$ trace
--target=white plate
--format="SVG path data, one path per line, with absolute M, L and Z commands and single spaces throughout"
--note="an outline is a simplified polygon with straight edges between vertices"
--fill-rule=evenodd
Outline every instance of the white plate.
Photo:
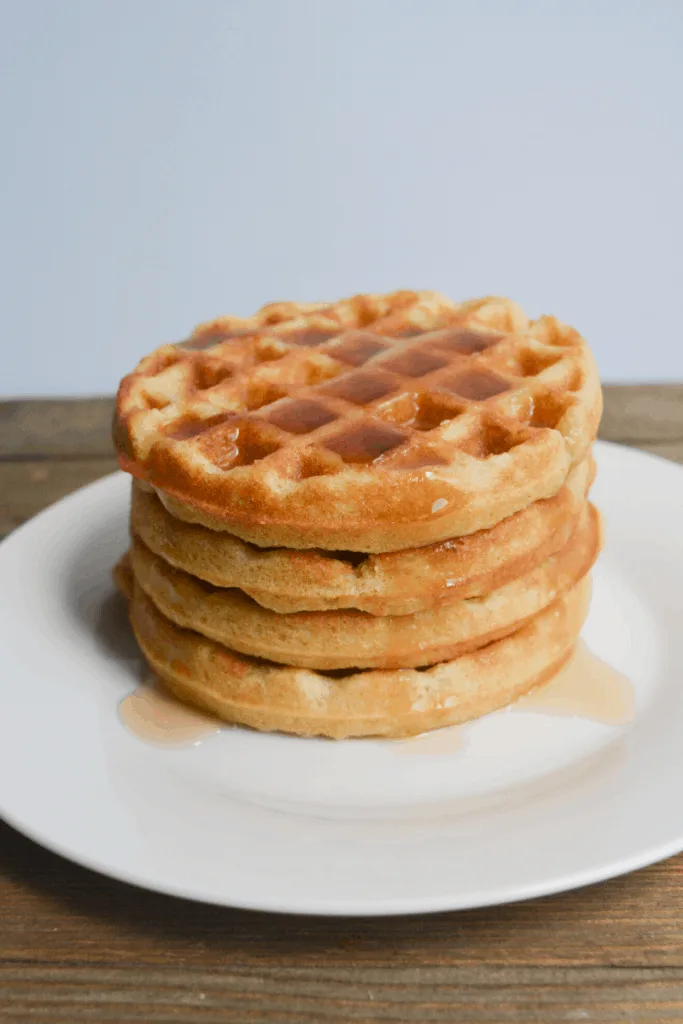
M 229 729 L 187 749 L 153 747 L 128 732 L 117 717 L 118 704 L 140 681 L 141 663 L 110 580 L 110 566 L 126 545 L 129 480 L 119 473 L 72 495 L 18 530 L 0 548 L 0 707 L 0 812 L 11 824 L 45 846 L 87 866 L 141 886 L 214 903 L 268 910 L 347 915 L 435 911 L 493 904 L 565 890 L 640 867 L 682 850 L 683 704 L 683 471 L 673 464 L 630 450 L 598 444 L 599 472 L 593 495 L 605 514 L 608 541 L 595 571 L 594 601 L 584 635 L 592 650 L 629 676 L 635 688 L 637 715 L 631 726 L 611 727 L 582 719 L 499 712 L 463 728 L 463 749 L 436 756 L 408 743 L 306 740 Z

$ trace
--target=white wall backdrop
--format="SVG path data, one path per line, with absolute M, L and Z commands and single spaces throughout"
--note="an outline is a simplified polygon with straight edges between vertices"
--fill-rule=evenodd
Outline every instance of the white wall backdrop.
M 160 342 L 179 338 L 196 322 L 225 311 L 246 314 L 272 298 L 330 299 L 357 291 L 430 286 L 460 298 L 490 292 L 513 295 L 533 313 L 553 312 L 580 328 L 596 349 L 604 378 L 613 381 L 683 379 L 683 130 L 683 4 L 676 0 L 176 0 L 0 0 L 0 281 L 0 395 L 109 393 L 140 356 Z

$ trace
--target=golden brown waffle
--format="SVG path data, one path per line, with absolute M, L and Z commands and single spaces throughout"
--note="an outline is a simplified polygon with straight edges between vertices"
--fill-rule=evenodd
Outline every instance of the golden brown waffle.
M 587 613 L 590 595 L 589 577 L 585 577 L 577 586 L 513 634 L 465 656 L 423 670 L 407 669 L 329 675 L 277 665 L 236 653 L 189 630 L 180 629 L 163 616 L 136 583 L 131 603 L 131 618 L 135 634 L 150 665 L 178 698 L 212 713 L 227 721 L 266 731 L 281 731 L 307 736 L 318 735 L 340 738 L 355 736 L 405 736 L 474 719 L 509 704 L 556 673 L 569 656 Z
M 596 433 L 601 410 L 601 392 L 593 358 L 579 334 L 550 316 L 530 322 L 516 304 L 495 297 L 457 305 L 430 292 L 402 292 L 381 296 L 361 296 L 330 305 L 305 306 L 289 303 L 267 307 L 251 319 L 223 318 L 199 329 L 185 345 L 161 347 L 120 383 L 114 432 L 122 467 L 154 486 L 174 516 L 230 533 L 258 545 L 374 552 L 392 551 L 433 543 L 488 528 L 537 500 L 551 497 L 560 489 L 572 463 L 583 459 Z
M 594 475 L 594 461 L 590 455 L 572 469 L 565 484 L 554 497 L 535 502 L 488 530 L 425 547 L 374 555 L 316 550 L 298 551 L 282 548 L 264 550 L 223 531 L 218 532 L 171 517 L 154 493 L 134 483 L 130 527 L 152 551 L 174 566 L 219 587 L 238 587 L 265 608 L 284 613 L 352 608 L 378 615 L 403 615 L 426 610 L 438 603 L 482 596 L 527 573 L 563 547 L 574 529 L 585 497 Z
M 354 610 L 291 613 L 284 615 L 264 609 L 238 590 L 215 588 L 171 567 L 166 561 L 153 554 L 140 540 L 134 540 L 131 550 L 132 569 L 137 582 L 163 615 L 180 627 L 188 628 L 239 652 L 293 666 L 322 669 L 418 667 L 452 659 L 510 633 L 570 589 L 589 571 L 598 554 L 601 541 L 598 512 L 586 502 L 577 529 L 562 549 L 530 572 L 483 597 L 448 603 L 413 615 L 380 617 Z

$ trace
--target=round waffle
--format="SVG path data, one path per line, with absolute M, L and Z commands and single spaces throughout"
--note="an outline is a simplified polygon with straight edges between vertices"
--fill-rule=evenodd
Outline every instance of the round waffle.
M 560 489 L 572 463 L 583 459 L 596 433 L 601 411 L 601 392 L 593 357 L 579 334 L 550 316 L 531 322 L 513 302 L 491 298 L 457 305 L 430 292 L 401 292 L 383 296 L 361 296 L 335 304 L 307 306 L 288 303 L 267 307 L 251 319 L 223 318 L 199 329 L 186 344 L 160 347 L 123 380 L 118 392 L 114 434 L 122 467 L 153 486 L 174 516 L 229 533 L 261 546 L 383 552 L 424 545 L 486 529 L 537 500 L 551 497 Z
M 134 483 L 132 496 L 131 529 L 152 551 L 174 566 L 219 587 L 238 587 L 265 608 L 284 613 L 352 608 L 378 615 L 404 615 L 428 609 L 437 603 L 481 596 L 530 571 L 563 546 L 572 533 L 595 470 L 593 458 L 589 456 L 571 470 L 566 483 L 554 497 L 535 502 L 489 529 L 438 544 L 391 553 L 365 556 L 347 552 L 299 551 L 283 548 L 263 550 L 228 534 L 178 520 L 171 516 L 153 492 Z
M 243 724 L 263 731 L 281 731 L 307 736 L 319 735 L 340 738 L 355 736 L 405 736 L 474 719 L 509 704 L 552 676 L 568 658 L 587 613 L 590 595 L 590 578 L 586 578 L 516 632 L 474 652 L 422 671 L 414 669 L 356 672 L 333 677 L 304 669 L 289 668 L 238 654 L 209 639 L 174 625 L 158 611 L 136 582 L 133 587 L 130 615 L 134 631 L 149 664 L 178 698 L 213 713 L 228 722 Z
M 597 511 L 586 503 L 576 531 L 562 549 L 529 573 L 482 597 L 447 603 L 414 615 L 380 617 L 354 610 L 291 613 L 284 615 L 262 608 L 239 590 L 215 588 L 175 569 L 135 539 L 131 548 L 132 569 L 137 582 L 165 617 L 177 625 L 209 637 L 238 652 L 295 666 L 322 669 L 418 667 L 453 658 L 505 636 L 542 610 L 589 571 L 600 548 L 600 525 Z

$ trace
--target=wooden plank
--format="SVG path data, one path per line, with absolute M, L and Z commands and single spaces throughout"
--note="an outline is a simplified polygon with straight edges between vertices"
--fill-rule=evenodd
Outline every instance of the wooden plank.
M 118 465 L 114 457 L 53 462 L 49 461 L 0 461 L 0 537 L 5 535 L 44 508 L 77 489 L 117 469 Z
M 683 855 L 633 874 L 565 894 L 511 905 L 456 913 L 389 918 L 341 920 L 245 912 L 184 901 L 134 888 L 80 868 L 31 843 L 7 826 L 0 825 L 0 963 L 49 963 L 74 966 L 86 963 L 103 966 L 137 965 L 152 968 L 174 965 L 189 969 L 255 968 L 273 963 L 290 968 L 305 965 L 342 970 L 390 963 L 414 970 L 425 964 L 459 967 L 580 968 L 606 967 L 683 969 Z
M 33 968 L 0 967 L 1 1001 L 10 1010 L 31 1004 L 30 1019 L 48 1022 L 63 1020 L 132 1021 L 170 1021 L 192 1024 L 197 1021 L 239 1024 L 318 1024 L 323 1021 L 370 1022 L 390 1020 L 396 1022 L 494 1022 L 619 1021 L 673 1021 L 683 1019 L 683 971 L 618 969 L 534 971 L 514 969 L 480 971 L 425 965 L 418 970 L 401 970 L 388 963 L 383 968 L 342 970 L 303 966 L 293 971 L 274 965 L 252 971 L 239 969 L 205 972 L 180 967 L 145 971 L 132 964 L 121 969 L 66 968 L 60 965 Z
M 683 440 L 683 385 L 613 385 L 604 387 L 604 412 L 599 435 L 604 439 L 630 443 L 651 442 L 666 442 Z
M 113 412 L 113 398 L 57 399 L 21 400 L 0 402 L 0 458 L 75 457 L 81 458 L 105 456 L 111 453 L 111 423 Z M 665 442 L 683 440 L 683 385 L 612 386 L 605 386 L 605 408 L 600 436 L 608 440 L 628 442 Z
M 113 398 L 94 398 L 90 399 L 56 399 L 20 400 L 0 402 L 0 458 L 15 457 L 33 458 L 40 457 L 76 457 L 81 458 L 109 456 L 113 453 L 111 430 Z

